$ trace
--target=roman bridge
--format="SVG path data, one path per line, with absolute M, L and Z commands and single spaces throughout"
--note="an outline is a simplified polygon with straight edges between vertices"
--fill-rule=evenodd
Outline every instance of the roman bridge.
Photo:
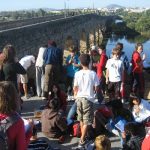
M 105 34 L 107 30 L 111 28 L 111 24 L 113 21 L 113 17 L 111 16 L 100 16 L 96 14 L 85 14 L 87 15 L 83 15 L 73 16 L 65 18 L 59 17 L 45 20 L 41 18 L 39 19 L 27 20 L 27 22 L 23 21 L 23 24 L 21 24 L 21 21 L 15 21 L 15 23 L 12 22 L 4 23 L 2 29 L 0 26 L 0 51 L 6 44 L 10 43 L 14 45 L 17 51 L 17 54 L 19 58 L 25 55 L 30 54 L 35 54 L 35 56 L 38 52 L 39 47 L 46 44 L 49 39 L 56 41 L 58 47 L 59 47 L 66 50 L 70 50 L 74 47 L 78 47 L 79 48 L 81 52 L 85 52 L 89 49 L 91 45 L 97 45 L 102 43 L 103 37 Z

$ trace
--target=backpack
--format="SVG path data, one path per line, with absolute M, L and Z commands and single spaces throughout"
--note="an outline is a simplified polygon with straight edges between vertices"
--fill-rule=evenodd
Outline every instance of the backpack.
M 7 131 L 9 128 L 10 127 L 16 122 L 17 122 L 17 121 L 19 118 L 19 116 L 15 114 L 13 115 L 8 117 L 3 120 L 0 121 L 0 147 L 1 145 L 0 150 L 8 150 L 8 142 Z
M 80 121 L 79 123 L 78 121 L 74 123 L 73 126 L 73 133 L 72 133 L 74 137 L 80 137 L 81 135 L 81 134 Z

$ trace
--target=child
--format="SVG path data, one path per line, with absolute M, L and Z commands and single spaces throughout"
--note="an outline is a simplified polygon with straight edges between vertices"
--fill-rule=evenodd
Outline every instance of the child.
M 125 126 L 126 141 L 124 145 L 123 146 L 123 150 L 141 150 L 141 145 L 143 140 L 145 136 L 145 130 L 143 126 L 144 125 L 138 124 L 140 123 L 131 122 L 129 124 L 128 122 Z
M 42 123 L 42 132 L 47 136 L 53 138 L 59 138 L 60 142 L 64 142 L 61 140 L 65 138 L 63 137 L 67 129 L 67 123 L 65 119 L 61 117 L 61 115 L 58 110 L 58 104 L 59 102 L 57 98 L 55 98 L 49 101 L 49 105 L 42 113 L 41 121 Z
M 121 98 L 120 97 L 121 85 L 123 78 L 123 73 L 124 69 L 123 62 L 119 59 L 120 51 L 116 48 L 114 48 L 112 52 L 112 58 L 107 61 L 106 68 L 107 68 L 106 73 L 106 84 L 108 84 L 108 92 L 110 100 L 112 100 L 116 98 L 117 99 Z

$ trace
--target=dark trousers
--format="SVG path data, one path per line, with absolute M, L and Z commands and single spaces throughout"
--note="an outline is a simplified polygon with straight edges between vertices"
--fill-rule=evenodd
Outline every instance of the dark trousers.
M 144 81 L 144 77 L 143 73 L 133 73 L 132 76 L 132 92 L 136 94 L 138 94 L 138 97 L 139 95 L 142 99 L 144 96 L 144 90 L 145 86 Z

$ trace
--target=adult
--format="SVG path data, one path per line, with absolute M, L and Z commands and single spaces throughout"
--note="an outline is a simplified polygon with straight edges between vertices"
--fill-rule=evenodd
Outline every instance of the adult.
M 24 56 L 24 57 L 20 59 L 19 63 L 23 66 L 26 71 L 27 71 L 30 66 L 35 63 L 35 57 L 32 55 L 26 55 L 28 56 Z M 23 75 L 20 75 L 21 82 L 23 85 L 24 94 L 26 98 L 29 98 L 28 92 L 28 88 L 27 84 L 28 82 L 28 78 L 27 73 Z
M 44 90 L 44 97 L 46 97 L 47 99 L 48 95 L 49 89 L 52 87 L 53 83 L 58 84 L 60 79 L 60 74 L 61 74 L 60 72 L 63 60 L 63 51 L 61 49 L 57 48 L 57 46 L 55 42 L 56 41 L 49 40 L 48 43 L 48 47 L 45 52 L 43 57 L 44 59 L 45 69 L 45 73 Z
M 17 75 L 18 74 L 26 74 L 26 71 L 20 63 L 16 61 L 16 52 L 14 46 L 10 44 L 7 44 L 4 48 L 2 53 L 4 54 L 5 58 L 3 64 L 3 68 L 4 76 L 6 81 L 9 81 L 13 82 L 13 83 L 18 91 Z
M 97 92 L 99 84 L 99 81 L 97 76 L 95 72 L 91 70 L 89 70 L 90 56 L 87 54 L 81 54 L 81 56 L 79 57 L 82 68 L 81 70 L 75 73 L 74 84 L 74 95 L 76 98 L 77 108 L 78 120 L 80 121 L 81 131 L 82 134 L 79 143 L 79 147 L 83 147 L 86 142 L 86 137 L 88 129 L 89 126 L 92 125 L 93 119 L 93 113 L 92 108 L 93 110 L 94 93 Z
M 42 96 L 43 98 L 44 94 L 44 74 L 45 70 L 44 65 L 44 58 L 43 60 L 44 53 L 47 47 L 47 45 L 40 47 L 39 50 L 38 55 L 37 57 L 35 67 L 36 65 L 36 91 L 38 96 L 40 97 Z
M 32 134 L 31 129 L 30 131 L 25 133 L 24 123 L 20 116 L 18 115 L 16 111 L 17 109 L 17 92 L 14 85 L 11 82 L 6 81 L 0 82 L 0 123 L 1 123 L 5 120 L 3 119 L 11 118 L 16 115 L 17 119 L 7 130 L 6 133 L 7 133 L 8 141 L 8 150 L 26 150 L 29 143 L 30 138 Z
M 68 96 L 71 96 L 73 93 L 72 88 L 73 90 L 72 86 L 73 88 L 73 82 L 74 76 L 77 71 L 79 71 L 80 64 L 79 59 L 79 55 L 78 57 L 77 50 L 75 49 L 73 49 L 67 57 L 66 60 L 66 68 L 67 76 L 66 85 Z
M 140 94 L 139 95 L 142 99 L 144 96 L 144 82 L 143 67 L 143 61 L 145 60 L 146 56 L 147 55 L 143 54 L 142 58 L 141 55 L 143 51 L 143 45 L 141 43 L 137 43 L 135 47 L 135 50 L 132 55 L 132 61 L 131 59 L 132 65 L 132 75 L 133 79 L 132 88 L 132 92 L 136 94 Z

